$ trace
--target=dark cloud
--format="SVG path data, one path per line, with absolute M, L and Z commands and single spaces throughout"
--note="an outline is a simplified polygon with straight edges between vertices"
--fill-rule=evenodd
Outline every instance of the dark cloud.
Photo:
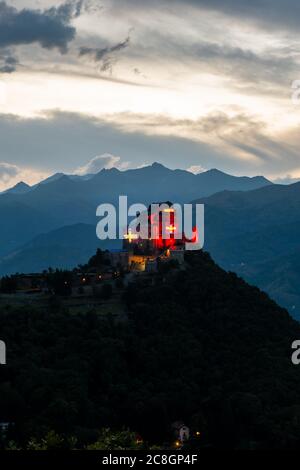
M 140 76 L 145 79 L 147 79 L 147 76 L 137 67 L 136 66 L 133 70 L 133 72 L 136 76 Z
M 101 65 L 100 66 L 100 70 L 101 72 L 105 72 L 110 71 L 108 72 L 112 73 L 113 67 L 117 62 L 117 58 L 113 57 L 108 57 L 104 58 Z
M 208 9 L 217 10 L 224 14 L 232 15 L 236 29 L 237 22 L 243 30 L 244 23 L 236 21 L 235 16 L 241 15 L 246 21 L 247 30 L 251 30 L 253 19 L 257 14 L 257 22 L 266 21 L 274 14 L 273 9 L 284 10 L 283 6 L 277 2 L 273 3 L 261 0 L 256 0 L 252 2 L 238 1 L 229 1 L 165 0 L 148 2 L 139 0 L 111 0 L 107 5 L 107 9 L 111 9 L 111 14 L 117 15 L 118 13 L 126 18 L 130 11 L 136 11 L 136 17 L 141 19 L 142 28 L 137 27 L 139 40 L 135 42 L 126 55 L 129 60 L 139 65 L 139 60 L 157 62 L 164 58 L 166 67 L 176 61 L 191 67 L 195 66 L 201 71 L 228 77 L 231 85 L 246 93 L 256 91 L 256 93 L 272 93 L 286 96 L 289 92 L 289 84 L 299 75 L 299 59 L 300 49 L 296 39 L 288 42 L 283 37 L 282 41 L 274 41 L 272 46 L 269 40 L 259 49 L 251 50 L 251 44 L 237 42 L 229 27 L 224 32 L 220 39 L 214 41 L 213 34 L 215 28 L 219 33 L 223 25 L 222 20 L 218 25 L 218 17 L 212 19 L 212 34 L 201 35 L 201 17 L 205 26 Z M 199 19 L 199 39 L 187 34 L 185 29 L 179 30 L 176 36 L 170 27 L 172 23 L 172 13 L 189 21 L 194 17 Z M 87 48 L 81 48 L 80 55 L 89 55 L 93 60 L 101 62 L 102 71 L 112 69 L 114 57 L 110 58 L 109 48 Z M 153 30 L 153 25 L 142 22 L 147 17 L 159 17 L 161 11 L 168 14 L 171 18 L 162 16 L 161 26 Z M 288 0 L 289 6 L 296 5 L 300 12 L 300 4 Z M 194 14 L 193 6 L 199 8 L 199 15 Z M 139 75 L 139 68 L 135 68 L 134 74 Z M 252 27 L 253 35 L 256 30 Z M 102 57 L 109 57 L 105 61 Z M 278 14 L 279 20 L 282 15 Z
M 117 52 L 125 48 L 129 45 L 130 39 L 129 35 L 124 41 L 110 47 L 100 48 L 96 48 L 82 47 L 81 46 L 79 55 L 82 56 L 87 55 L 92 57 L 96 62 L 103 60 L 104 57 L 112 53 Z
M 261 27 L 274 30 L 279 28 L 289 31 L 294 28 L 298 32 L 299 26 L 300 8 L 300 4 L 299 0 L 206 0 L 151 0 L 151 3 L 147 0 L 110 0 L 109 4 L 110 8 L 124 14 L 131 8 L 136 8 L 137 11 L 146 10 L 150 10 L 157 11 L 161 9 L 172 11 L 178 15 L 180 12 L 180 8 L 186 10 L 189 6 L 193 6 L 202 10 L 210 10 L 220 12 L 230 17 L 234 18 L 245 19 L 247 22 L 252 21 Z
M 254 0 L 250 1 L 246 0 L 187 0 L 187 2 L 197 7 L 224 12 L 228 16 L 241 18 L 247 21 L 252 20 L 258 24 L 269 29 L 275 29 L 279 28 L 288 30 L 291 28 L 298 30 L 299 28 L 300 4 L 299 0 Z M 175 3 L 181 3 L 179 0 Z
M 249 156 L 250 160 L 246 164 L 251 167 L 251 158 L 256 158 L 262 171 L 266 173 L 279 173 L 282 171 L 298 169 L 299 163 L 299 154 L 298 150 L 299 142 L 299 129 L 297 128 L 288 134 L 275 136 L 269 134 L 266 123 L 254 117 L 244 113 L 238 114 L 232 117 L 223 112 L 209 114 L 202 119 L 198 120 L 197 124 L 199 131 L 212 135 L 217 139 L 219 147 L 227 145 L 227 153 L 230 153 L 230 147 L 237 154 L 241 151 Z M 239 163 L 243 165 L 242 158 Z
M 112 71 L 113 66 L 117 61 L 115 54 L 120 51 L 127 48 L 130 42 L 130 36 L 129 34 L 125 40 L 114 45 L 109 47 L 100 48 L 86 47 L 81 47 L 79 53 L 80 57 L 84 56 L 88 56 L 94 61 L 100 64 L 100 71 Z
M 21 119 L 14 116 L 0 115 L 0 161 L 12 162 L 18 165 L 24 165 L 50 172 L 63 171 L 70 173 L 93 156 L 108 153 L 121 156 L 122 161 L 130 161 L 133 166 L 139 166 L 144 163 L 151 163 L 156 160 L 172 167 L 188 167 L 194 164 L 202 163 L 206 167 L 219 166 L 225 170 L 223 161 L 221 166 L 222 154 L 208 145 L 175 136 L 146 135 L 141 132 L 127 132 L 121 129 L 115 124 L 111 124 L 100 119 L 90 118 L 76 113 L 50 113 L 48 119 Z M 234 166 L 234 159 L 229 158 L 232 164 L 227 166 L 233 171 L 237 169 L 238 165 Z
M 284 52 L 279 49 L 259 54 L 245 48 L 233 47 L 229 45 L 221 45 L 213 43 L 207 43 L 203 42 L 191 47 L 191 53 L 197 58 L 204 61 L 206 65 L 212 65 L 221 72 L 230 76 L 235 77 L 243 78 L 243 81 L 255 82 L 262 81 L 268 81 L 287 84 L 287 74 L 297 72 L 299 68 L 292 55 L 289 54 L 285 47 Z
M 278 174 L 289 171 L 298 170 L 299 164 L 299 152 L 300 134 L 297 126 L 288 132 L 271 134 L 266 123 L 257 117 L 241 112 L 232 116 L 228 113 L 217 111 L 208 114 L 196 120 L 188 119 L 176 119 L 163 115 L 142 115 L 130 113 L 123 113 L 119 114 L 115 125 L 125 132 L 131 132 L 136 129 L 146 134 L 166 133 L 170 139 L 174 136 L 185 135 L 186 140 L 191 144 L 199 145 L 200 164 L 206 168 L 214 166 L 228 172 L 236 170 L 250 174 L 259 171 L 266 174 Z M 208 154 L 205 153 L 205 149 L 209 149 Z M 211 155 L 216 152 L 212 160 Z
M 55 112 L 48 115 L 48 119 L 22 119 L 12 116 L 0 115 L 0 160 L 23 166 L 25 162 L 29 167 L 51 172 L 62 171 L 71 172 L 93 156 L 108 153 L 121 156 L 122 161 L 130 161 L 132 166 L 159 161 L 172 168 L 186 168 L 197 165 L 208 169 L 216 167 L 228 173 L 255 175 L 259 173 L 268 175 L 292 173 L 299 168 L 298 148 L 300 144 L 299 129 L 295 128 L 294 133 L 276 136 L 270 136 L 264 123 L 243 114 L 231 118 L 225 113 L 215 113 L 198 120 L 177 120 L 162 116 L 153 116 L 147 130 L 146 117 L 141 115 L 135 115 L 136 122 L 141 124 L 140 130 L 129 129 L 124 125 L 117 124 L 118 115 L 114 124 L 100 119 L 86 117 L 80 114 Z M 149 132 L 154 125 L 160 129 L 169 126 L 170 133 L 164 136 Z M 191 137 L 179 137 L 182 129 L 189 130 Z M 237 150 L 249 155 L 249 158 L 237 158 Z M 132 120 L 132 116 L 119 116 L 124 122 Z M 211 138 L 209 143 L 200 140 L 202 135 Z
M 8 51 L 4 51 L 6 52 L 0 52 L 0 73 L 4 74 L 8 74 L 12 73 L 16 70 L 19 63 L 18 59 Z
M 212 73 L 229 78 L 231 85 L 245 91 L 254 89 L 256 93 L 269 91 L 274 92 L 279 91 L 282 96 L 282 85 L 289 93 L 289 85 L 299 74 L 299 60 L 300 48 L 296 48 L 293 44 L 285 46 L 276 45 L 266 48 L 260 52 L 249 49 L 245 43 L 240 47 L 230 44 L 230 34 L 224 37 L 224 42 L 211 42 L 202 39 L 190 41 L 186 41 L 184 37 L 179 38 L 169 37 L 167 31 L 162 30 L 156 34 L 155 40 L 147 49 L 148 56 L 153 60 L 157 57 L 164 57 L 167 65 L 173 61 L 191 67 L 197 67 L 197 71 Z M 145 57 L 145 49 L 137 44 L 135 48 L 136 59 Z
M 71 0 L 57 7 L 53 7 L 45 10 L 37 10 L 25 8 L 19 11 L 14 7 L 10 6 L 4 1 L 0 1 L 0 48 L 11 46 L 26 44 L 38 43 L 44 48 L 57 48 L 62 52 L 66 52 L 68 43 L 74 39 L 76 32 L 75 28 L 70 24 L 71 20 L 79 16 L 83 5 L 83 0 Z

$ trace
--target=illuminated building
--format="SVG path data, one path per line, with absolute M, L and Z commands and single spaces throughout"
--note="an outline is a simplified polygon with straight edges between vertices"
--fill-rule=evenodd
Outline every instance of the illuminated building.
M 162 261 L 169 259 L 175 259 L 181 264 L 184 260 L 185 241 L 187 241 L 184 235 L 180 238 L 176 237 L 178 227 L 176 227 L 176 213 L 170 201 L 162 203 L 154 203 L 157 207 L 161 205 L 161 210 L 151 213 L 152 204 L 149 207 L 147 217 L 148 227 L 146 231 L 149 236 L 145 239 L 141 238 L 138 233 L 133 233 L 130 228 L 124 236 L 123 245 L 123 249 L 128 252 L 128 257 L 129 267 L 134 270 L 152 272 L 156 270 L 156 261 L 158 258 Z

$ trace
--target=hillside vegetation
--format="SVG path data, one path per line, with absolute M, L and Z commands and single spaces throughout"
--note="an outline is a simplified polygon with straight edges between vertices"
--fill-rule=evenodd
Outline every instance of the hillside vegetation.
M 193 429 L 201 430 L 201 446 L 217 448 L 297 448 L 300 443 L 300 369 L 291 362 L 291 342 L 300 338 L 300 326 L 282 309 L 256 288 L 249 286 L 234 274 L 223 272 L 206 253 L 187 253 L 185 271 L 171 265 L 152 277 L 152 285 L 130 284 L 124 293 L 124 306 L 128 313 L 128 321 L 116 321 L 110 315 L 104 318 L 91 311 L 83 315 L 70 315 L 66 309 L 53 308 L 46 311 L 35 311 L 28 308 L 4 309 L 0 312 L 0 338 L 6 341 L 8 350 L 8 364 L 0 369 L 0 421 L 14 423 L 7 438 L 23 445 L 35 436 L 45 435 L 52 431 L 65 436 L 76 436 L 78 448 L 96 440 L 99 430 L 108 427 L 117 431 L 125 427 L 139 433 L 146 441 L 161 445 L 171 439 L 171 426 L 174 421 L 182 420 Z

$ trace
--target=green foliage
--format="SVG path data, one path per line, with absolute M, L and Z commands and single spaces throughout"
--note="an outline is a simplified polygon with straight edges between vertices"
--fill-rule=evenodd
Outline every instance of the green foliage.
M 64 439 L 53 431 L 49 431 L 45 437 L 40 442 L 36 439 L 32 439 L 28 444 L 27 449 L 30 450 L 54 450 L 63 449 L 65 443 Z
M 117 432 L 113 432 L 108 428 L 102 430 L 97 441 L 94 443 L 87 446 L 87 450 L 137 450 L 141 448 L 141 444 L 137 442 L 136 434 L 131 432 L 128 430 L 124 430 Z
M 9 441 L 6 447 L 5 446 L 5 450 L 16 451 L 23 450 L 13 441 Z
M 70 437 L 66 438 L 52 430 L 50 430 L 44 438 L 40 439 L 34 438 L 29 441 L 26 447 L 27 450 L 68 450 L 75 449 L 77 441 L 75 437 Z

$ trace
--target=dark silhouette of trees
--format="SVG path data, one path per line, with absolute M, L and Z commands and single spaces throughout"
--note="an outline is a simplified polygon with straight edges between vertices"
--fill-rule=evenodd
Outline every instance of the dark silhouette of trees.
M 0 290 L 2 293 L 11 294 L 15 292 L 17 287 L 17 283 L 15 277 L 13 276 L 5 276 L 1 278 L 0 289 Z
M 51 272 L 47 275 L 47 283 L 49 287 L 54 293 L 55 295 L 62 296 L 69 296 L 72 292 L 73 277 L 71 271 L 64 270 L 60 270 L 56 269 L 55 271 Z
M 101 298 L 104 300 L 109 300 L 111 298 L 113 290 L 111 284 L 104 284 L 101 288 Z
M 0 308 L 0 337 L 8 346 L 8 364 L 0 370 L 0 422 L 12 423 L 8 438 L 2 438 L 2 446 L 7 446 L 9 441 L 14 441 L 16 446 L 27 447 L 29 440 L 35 446 L 64 446 L 72 438 L 76 438 L 72 445 L 82 449 L 94 444 L 99 449 L 111 435 L 99 434 L 99 430 L 109 428 L 117 435 L 124 427 L 138 432 L 146 441 L 160 445 L 173 439 L 171 424 L 181 419 L 194 431 L 200 432 L 200 439 L 191 439 L 190 446 L 217 448 L 284 449 L 298 449 L 300 444 L 300 369 L 291 363 L 291 342 L 300 337 L 300 325 L 256 287 L 250 286 L 233 274 L 225 272 L 215 265 L 207 253 L 186 253 L 186 270 L 177 269 L 164 273 L 163 280 L 159 273 L 154 275 L 152 285 L 131 284 L 126 288 L 120 312 L 128 309 L 123 321 L 91 311 L 86 314 L 70 315 L 65 309 L 44 307 L 37 310 L 25 306 L 21 308 Z M 53 285 L 63 289 L 64 273 L 54 273 Z
M 96 254 L 90 258 L 90 259 L 88 262 L 88 267 L 100 267 L 104 265 L 105 259 L 104 253 L 101 249 L 97 249 Z

